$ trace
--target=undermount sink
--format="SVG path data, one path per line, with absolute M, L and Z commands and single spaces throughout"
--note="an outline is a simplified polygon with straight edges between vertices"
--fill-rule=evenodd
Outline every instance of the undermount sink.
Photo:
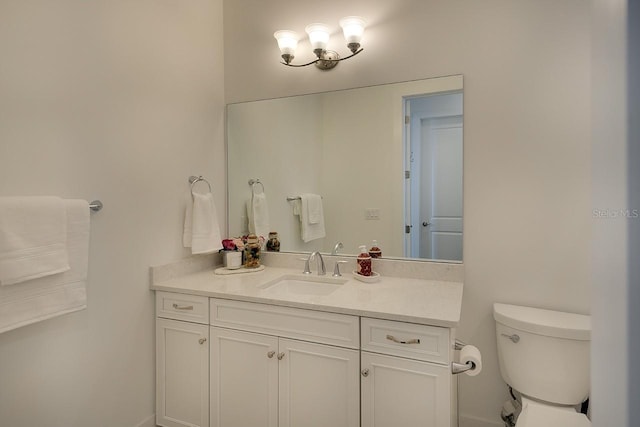
M 284 275 L 259 287 L 269 292 L 284 293 L 299 295 L 316 296 L 323 296 L 328 295 L 340 288 L 347 280 L 339 278 L 313 275 Z

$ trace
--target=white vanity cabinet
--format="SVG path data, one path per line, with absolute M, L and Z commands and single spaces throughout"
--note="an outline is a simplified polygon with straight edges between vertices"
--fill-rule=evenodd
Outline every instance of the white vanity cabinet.
M 226 300 L 211 299 L 211 306 L 211 389 L 211 427 L 326 427 L 360 427 L 359 386 L 358 317 Z
M 450 329 L 444 328 L 367 318 L 361 319 L 361 377 L 361 389 L 362 427 L 452 427 L 457 424 L 452 406 L 454 395 L 454 380 L 450 368 L 451 347 L 450 342 Z
M 208 298 L 203 297 L 161 292 L 157 292 L 156 297 L 156 425 L 168 427 L 206 427 L 209 423 L 209 353 Z
M 454 329 L 337 313 L 238 300 L 168 292 L 158 290 L 156 294 L 157 336 L 157 425 L 168 427 L 186 426 L 217 427 L 456 427 L 456 383 L 451 372 Z

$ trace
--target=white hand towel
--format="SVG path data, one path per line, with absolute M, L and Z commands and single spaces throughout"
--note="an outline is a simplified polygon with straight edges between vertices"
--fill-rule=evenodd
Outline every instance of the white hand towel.
M 192 230 L 193 210 L 194 199 L 191 193 L 189 193 L 187 198 L 185 201 L 186 208 L 185 211 L 185 215 L 183 233 L 183 246 L 186 248 L 191 248 L 193 236 Z
M 89 239 L 90 231 L 89 216 L 90 212 L 88 204 L 85 200 L 63 200 L 66 211 L 66 244 L 70 269 L 64 273 L 52 275 L 9 286 L 0 286 L 0 333 L 26 325 L 86 308 L 86 289 L 88 266 Z
M 251 199 L 247 202 L 248 227 L 250 232 L 262 237 L 267 238 L 270 231 L 269 216 L 267 199 L 265 193 L 261 193 L 257 194 L 253 194 Z
M 192 214 L 186 215 L 185 222 L 185 235 L 188 227 L 187 221 L 190 216 L 191 220 L 190 226 L 191 232 L 191 241 L 190 246 L 192 249 L 192 254 L 203 254 L 212 253 L 222 249 L 222 240 L 213 197 L 212 193 L 201 194 L 197 193 L 193 193 L 193 199 Z M 187 206 L 187 214 L 189 210 Z
M 326 234 L 325 231 L 323 209 L 321 196 L 314 194 L 305 193 L 301 195 L 301 207 L 300 211 L 301 231 L 302 241 L 307 242 L 321 238 L 324 238 Z M 310 200 L 312 200 L 311 205 L 313 205 L 313 215 L 315 222 L 310 221 Z
M 308 222 L 311 224 L 318 224 L 322 220 L 323 216 L 323 211 L 322 200 L 321 196 L 314 194 L 307 194 L 306 197 L 307 202 L 308 218 Z
M 66 245 L 67 233 L 67 214 L 63 200 L 57 197 L 10 197 L 0 198 L 0 285 L 11 285 L 45 276 L 59 273 L 70 270 Z

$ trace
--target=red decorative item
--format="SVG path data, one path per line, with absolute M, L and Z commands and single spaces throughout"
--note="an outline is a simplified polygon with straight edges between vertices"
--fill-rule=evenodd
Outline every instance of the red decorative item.
M 366 246 L 362 245 L 360 248 L 360 253 L 357 258 L 357 274 L 364 276 L 371 276 L 372 272 L 372 266 L 371 257 L 367 251 Z

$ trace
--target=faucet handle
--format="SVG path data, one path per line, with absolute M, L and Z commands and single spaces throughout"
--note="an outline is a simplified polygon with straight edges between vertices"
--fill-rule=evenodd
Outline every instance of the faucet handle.
M 299 258 L 299 260 L 305 261 L 304 269 L 303 274 L 311 274 L 310 265 L 309 260 L 310 262 L 310 258 Z
M 340 264 L 346 264 L 347 262 L 348 261 L 341 260 L 337 260 L 335 265 L 334 270 L 333 277 L 341 277 L 342 275 L 339 268 Z

